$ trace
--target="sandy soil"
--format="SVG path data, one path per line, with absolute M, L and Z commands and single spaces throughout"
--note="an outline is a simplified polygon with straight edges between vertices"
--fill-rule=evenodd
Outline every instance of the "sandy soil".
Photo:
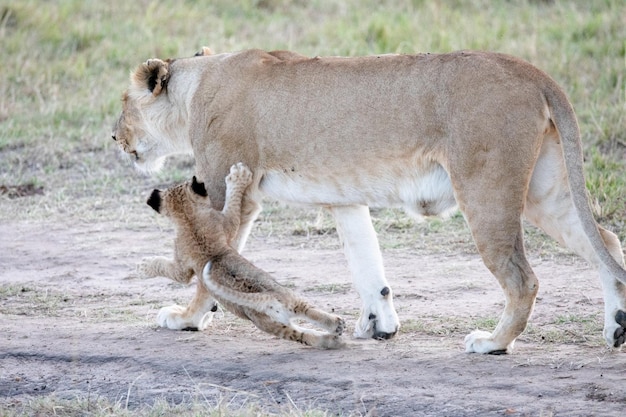
M 348 348 L 335 351 L 319 351 L 267 335 L 229 313 L 219 313 L 206 332 L 183 332 L 160 329 L 154 324 L 158 308 L 174 303 L 185 304 L 194 290 L 163 278 L 140 280 L 134 276 L 135 265 L 142 256 L 170 255 L 172 231 L 149 226 L 130 227 L 117 223 L 86 224 L 75 222 L 49 224 L 20 222 L 0 225 L 0 406 L 16 407 L 31 397 L 53 395 L 59 398 L 103 398 L 137 408 L 162 397 L 173 403 L 202 400 L 211 404 L 226 403 L 235 408 L 255 402 L 267 411 L 320 409 L 350 415 L 405 416 L 435 415 L 440 416 L 623 416 L 626 405 L 626 354 L 607 350 L 601 340 L 602 300 L 597 275 L 581 262 L 569 257 L 531 257 L 542 286 L 530 329 L 519 339 L 512 355 L 490 356 L 463 353 L 462 339 L 475 326 L 492 327 L 504 304 L 501 290 L 474 253 L 418 253 L 407 248 L 384 250 L 387 273 L 396 295 L 395 303 L 404 327 L 396 339 L 387 342 L 349 340 Z M 360 302 L 352 287 L 344 258 L 339 248 L 313 244 L 309 236 L 276 237 L 252 237 L 244 255 L 320 307 L 344 315 L 351 335 Z

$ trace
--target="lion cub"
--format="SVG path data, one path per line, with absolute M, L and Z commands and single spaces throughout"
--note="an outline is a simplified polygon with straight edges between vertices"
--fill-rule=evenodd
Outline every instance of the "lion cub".
M 321 348 L 339 348 L 344 344 L 340 337 L 346 324 L 341 317 L 316 309 L 277 282 L 266 272 L 256 267 L 241 256 L 229 244 L 238 231 L 243 193 L 252 180 L 252 175 L 248 168 L 241 163 L 231 167 L 230 173 L 226 178 L 227 185 L 225 206 L 221 212 L 213 209 L 203 183 L 199 183 L 194 176 L 192 181 L 162 191 L 154 190 L 147 202 L 156 211 L 172 219 L 177 230 L 174 260 L 165 262 L 162 258 L 146 258 L 138 269 L 144 277 L 165 276 L 180 282 L 188 282 L 193 274 L 203 281 L 212 296 L 228 310 L 242 318 L 251 320 L 261 330 L 285 339 L 297 341 L 306 345 Z M 303 318 L 326 329 L 329 333 L 299 327 L 291 321 L 298 317 Z

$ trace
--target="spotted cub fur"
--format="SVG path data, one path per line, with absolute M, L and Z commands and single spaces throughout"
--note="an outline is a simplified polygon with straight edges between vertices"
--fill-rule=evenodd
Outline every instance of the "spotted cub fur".
M 261 330 L 288 340 L 292 340 L 314 347 L 331 349 L 343 346 L 341 336 L 346 322 L 336 314 L 330 314 L 313 307 L 288 289 L 280 285 L 266 272 L 256 267 L 241 256 L 229 245 L 238 232 L 242 198 L 245 190 L 252 180 L 252 175 L 248 168 L 241 163 L 231 167 L 230 173 L 226 178 L 226 200 L 224 208 L 221 212 L 213 209 L 203 183 L 199 183 L 194 176 L 192 181 L 162 191 L 154 190 L 147 202 L 154 210 L 170 218 L 175 223 L 176 232 L 174 261 L 166 261 L 162 258 L 147 258 L 139 267 L 142 276 L 165 276 L 180 282 L 188 282 L 194 274 L 201 279 L 211 295 L 228 310 L 242 318 L 251 320 Z M 291 321 L 296 318 L 303 318 L 323 328 L 328 332 L 299 327 Z

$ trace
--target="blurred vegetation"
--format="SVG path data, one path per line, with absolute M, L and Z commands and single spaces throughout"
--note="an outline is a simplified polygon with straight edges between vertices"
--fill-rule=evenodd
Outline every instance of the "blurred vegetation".
M 120 108 L 120 95 L 127 85 L 129 72 L 146 58 L 189 56 L 205 44 L 220 52 L 257 47 L 265 49 L 292 49 L 307 55 L 353 55 L 383 53 L 444 52 L 459 49 L 486 49 L 522 56 L 550 74 L 566 89 L 578 113 L 586 152 L 588 185 L 601 222 L 625 237 L 626 96 L 624 78 L 626 62 L 626 3 L 620 0 L 584 1 L 529 0 L 525 1 L 423 1 L 419 0 L 365 1 L 281 0 L 145 1 L 22 0 L 18 2 L 2 0 L 0 4 L 0 42 L 5 69 L 0 86 L 0 185 L 36 184 L 45 187 L 45 196 L 27 209 L 1 201 L 7 208 L 0 216 L 67 214 L 69 199 L 79 213 L 81 200 L 92 201 L 104 192 L 114 196 L 138 193 L 134 187 L 148 188 L 150 183 L 119 159 L 109 133 Z M 191 162 L 174 159 L 159 177 L 160 182 L 186 178 L 191 170 Z

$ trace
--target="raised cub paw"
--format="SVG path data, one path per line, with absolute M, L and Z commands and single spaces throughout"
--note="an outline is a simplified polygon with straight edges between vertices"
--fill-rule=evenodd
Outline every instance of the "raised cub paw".
M 252 173 L 248 167 L 244 164 L 240 162 L 232 166 L 231 167 L 229 175 L 226 178 L 226 183 L 228 187 L 235 187 L 237 186 L 244 187 L 248 185 L 252 182 Z

